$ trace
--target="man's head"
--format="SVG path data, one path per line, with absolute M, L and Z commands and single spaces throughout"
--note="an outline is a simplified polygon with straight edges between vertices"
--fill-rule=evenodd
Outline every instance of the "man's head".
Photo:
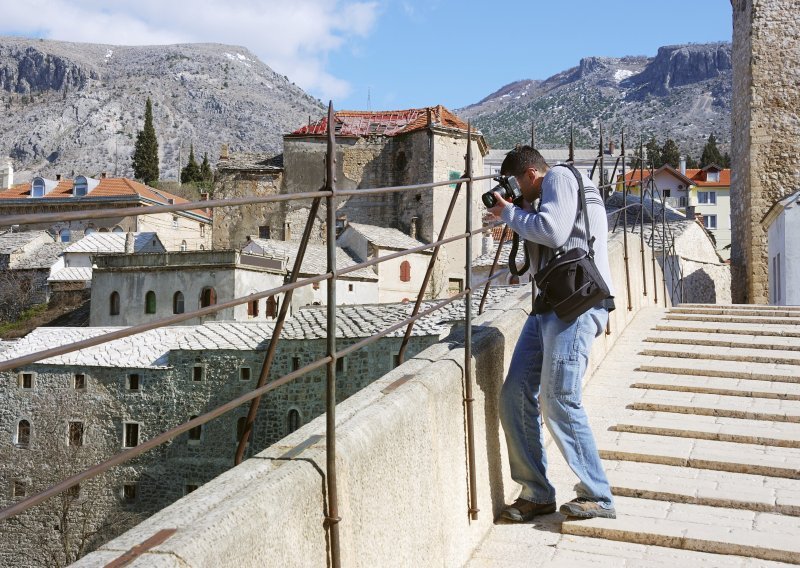
M 514 176 L 520 185 L 525 201 L 532 202 L 540 196 L 542 180 L 549 167 L 540 153 L 529 145 L 516 147 L 507 154 L 501 166 L 500 174 Z

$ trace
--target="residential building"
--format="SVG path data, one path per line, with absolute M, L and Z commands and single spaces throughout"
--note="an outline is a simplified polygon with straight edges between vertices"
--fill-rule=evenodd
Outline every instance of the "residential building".
M 768 268 L 769 298 L 770 304 L 777 305 L 793 306 L 800 305 L 800 190 L 795 192 L 774 203 L 761 222 L 768 237 Z
M 37 175 L 31 182 L 16 184 L 0 190 L 0 215 L 4 215 L 128 208 L 185 203 L 187 200 L 127 178 L 110 178 L 103 175 L 96 179 L 85 175 L 79 175 L 72 179 L 58 177 L 54 181 Z M 156 232 L 167 250 L 202 250 L 211 248 L 211 214 L 208 210 L 195 210 L 122 217 L 112 212 L 107 218 L 99 219 L 28 224 L 21 228 L 25 230 L 48 230 L 62 242 L 73 242 L 88 234 L 95 232 Z

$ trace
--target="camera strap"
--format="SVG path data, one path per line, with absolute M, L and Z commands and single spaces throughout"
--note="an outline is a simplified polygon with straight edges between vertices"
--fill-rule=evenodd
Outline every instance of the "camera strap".
M 524 259 L 522 268 L 518 268 L 516 264 L 516 259 L 519 247 L 520 241 L 519 235 L 515 232 L 513 232 L 511 251 L 509 255 L 508 264 L 510 272 L 515 276 L 519 276 L 525 273 L 530 268 L 530 260 L 527 248 L 523 244 L 524 255 Z

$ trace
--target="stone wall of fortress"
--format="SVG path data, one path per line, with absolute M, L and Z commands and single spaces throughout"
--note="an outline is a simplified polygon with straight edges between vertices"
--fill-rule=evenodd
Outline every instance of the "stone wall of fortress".
M 776 201 L 800 188 L 800 90 L 797 86 L 797 75 L 800 70 L 800 21 L 795 0 L 732 0 L 733 16 L 733 62 L 732 163 L 731 209 L 733 233 L 731 261 L 734 274 L 733 298 L 735 302 L 767 303 L 769 298 L 768 277 L 767 236 L 760 223 L 770 206 Z

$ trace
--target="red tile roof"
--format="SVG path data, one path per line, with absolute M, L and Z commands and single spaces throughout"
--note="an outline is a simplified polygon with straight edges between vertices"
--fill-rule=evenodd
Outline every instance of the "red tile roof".
M 335 134 L 339 136 L 366 136 L 373 135 L 394 136 L 426 128 L 430 123 L 437 126 L 467 131 L 468 127 L 467 123 L 439 104 L 438 106 L 403 110 L 369 112 L 363 111 L 339 111 L 334 113 L 335 125 Z M 293 132 L 287 136 L 318 136 L 327 135 L 327 116 L 314 123 L 305 126 Z
M 661 170 L 683 179 L 692 185 L 700 187 L 730 187 L 730 169 L 719 169 L 719 182 L 707 181 L 707 169 L 687 169 L 684 176 L 677 170 L 666 164 L 654 172 L 658 174 Z M 640 180 L 641 170 L 637 170 L 626 172 L 625 179 L 627 183 L 628 187 L 638 187 Z M 645 183 L 650 179 L 650 173 L 646 169 L 642 177 Z M 618 176 L 618 181 L 622 181 L 620 176 Z
M 173 204 L 189 203 L 188 200 L 164 191 L 152 188 L 137 181 L 126 178 L 100 178 L 97 186 L 91 189 L 87 196 L 79 198 L 81 200 L 90 199 L 94 197 L 130 197 L 134 199 L 142 198 L 164 205 L 170 204 L 170 199 Z M 74 179 L 61 179 L 56 186 L 41 199 L 56 198 L 69 198 L 73 197 Z M 5 190 L 0 192 L 0 199 L 17 199 L 30 197 L 32 182 L 17 184 Z M 192 210 L 193 213 L 211 218 L 209 213 L 204 210 Z

